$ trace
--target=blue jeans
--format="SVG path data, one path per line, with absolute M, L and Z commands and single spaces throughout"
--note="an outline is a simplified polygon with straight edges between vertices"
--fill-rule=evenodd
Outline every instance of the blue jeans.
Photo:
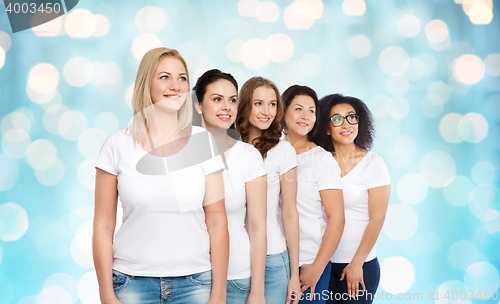
M 340 277 L 343 270 L 349 263 L 332 263 L 331 272 L 331 276 L 329 284 L 329 295 L 331 295 L 326 303 L 329 304 L 368 304 L 372 303 L 379 284 L 380 276 L 380 266 L 377 258 L 364 263 L 362 267 L 363 269 L 363 280 L 367 291 L 363 293 L 361 284 L 357 287 L 362 290 L 358 292 L 359 296 L 357 300 L 353 298 L 349 299 L 346 279 L 340 281 Z
M 231 280 L 227 280 L 227 293 L 226 304 L 245 304 L 249 295 L 251 286 L 251 277 L 248 278 Z
M 266 263 L 265 278 L 265 294 L 266 303 L 271 304 L 283 304 L 286 302 L 287 296 L 288 283 L 290 279 L 290 264 L 289 259 L 288 252 L 286 249 L 284 252 L 276 254 L 267 255 Z
M 211 271 L 208 271 L 186 276 L 174 277 L 145 277 L 129 275 L 113 270 L 113 281 L 114 291 L 117 298 L 122 304 L 158 304 L 162 303 L 179 304 L 183 303 L 188 304 L 206 304 L 210 298 L 212 281 L 212 276 Z
M 330 281 L 331 264 L 329 261 L 315 287 L 314 293 L 312 296 L 310 293 L 310 287 L 305 291 L 300 298 L 299 304 L 307 304 L 305 303 L 314 304 L 325 304 L 328 295 L 329 279 Z M 312 299 L 312 301 L 309 300 Z

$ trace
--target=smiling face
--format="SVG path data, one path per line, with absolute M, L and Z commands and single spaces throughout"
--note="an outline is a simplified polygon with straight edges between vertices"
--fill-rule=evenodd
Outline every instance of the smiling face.
M 189 91 L 189 87 L 186 69 L 181 61 L 173 57 L 162 57 L 159 61 L 151 82 L 151 98 L 153 103 L 167 111 L 173 111 L 177 112 L 181 107 L 186 99 L 187 93 Z
M 354 141 L 358 134 L 358 124 L 352 125 L 348 123 L 345 118 L 342 125 L 338 127 L 334 127 L 330 121 L 327 135 L 330 135 L 331 140 L 334 145 L 354 145 Z M 337 104 L 331 108 L 329 117 L 336 115 L 346 116 L 352 114 L 356 114 L 355 110 L 351 105 L 347 104 Z
M 272 88 L 265 86 L 260 86 L 253 91 L 251 103 L 252 103 L 252 108 L 251 112 L 249 116 L 249 128 L 255 128 L 261 131 L 267 130 L 271 125 L 275 118 L 277 113 L 277 97 L 275 92 Z
M 237 113 L 237 93 L 236 88 L 229 80 L 221 79 L 208 85 L 202 102 L 198 105 L 197 109 L 202 115 L 207 129 L 216 128 L 228 129 L 235 121 Z
M 294 135 L 305 136 L 312 130 L 316 121 L 316 110 L 314 100 L 310 96 L 304 95 L 299 95 L 295 97 L 287 108 L 284 121 L 286 126 L 286 130 L 287 134 Z

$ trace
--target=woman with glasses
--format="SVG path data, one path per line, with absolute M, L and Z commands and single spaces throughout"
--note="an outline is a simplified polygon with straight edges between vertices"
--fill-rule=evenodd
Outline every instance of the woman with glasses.
M 383 225 L 388 205 L 390 193 L 390 184 L 389 173 L 382 158 L 369 151 L 372 146 L 374 134 L 373 122 L 371 113 L 365 104 L 359 99 L 338 94 L 324 96 L 319 102 L 318 129 L 312 138 L 315 143 L 328 151 L 332 152 L 341 170 L 345 215 L 345 225 L 343 234 L 337 249 L 332 258 L 332 263 L 328 303 L 372 303 L 380 278 L 380 269 L 375 250 L 375 244 Z
M 340 168 L 330 153 L 310 141 L 308 136 L 313 132 L 316 120 L 317 95 L 314 90 L 306 86 L 292 85 L 282 95 L 285 112 L 283 123 L 286 139 L 296 149 L 298 166 L 297 208 L 299 213 L 299 234 L 300 238 L 299 257 L 301 288 L 303 294 L 299 303 L 305 303 L 324 304 L 326 299 L 325 294 L 328 290 L 331 268 L 330 260 L 338 245 L 341 237 L 344 225 L 344 211 L 341 185 Z

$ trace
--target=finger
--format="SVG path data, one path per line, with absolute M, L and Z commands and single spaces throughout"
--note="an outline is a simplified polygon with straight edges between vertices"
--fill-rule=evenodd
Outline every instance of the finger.
M 301 291 L 302 293 L 306 291 L 309 287 L 307 285 L 303 285 L 301 288 Z
M 293 304 L 297 304 L 299 303 L 301 292 L 300 294 L 297 290 L 295 293 L 296 296 L 294 301 Z
M 316 285 L 310 287 L 310 301 L 312 301 L 314 297 L 314 294 L 315 286 Z
M 286 304 L 290 304 L 291 300 L 292 291 L 291 293 L 291 290 L 288 294 L 286 302 Z
M 344 278 L 345 276 L 345 268 L 342 272 L 340 279 L 341 282 Z
M 366 288 L 363 280 L 359 283 L 361 284 L 364 291 L 366 291 Z
M 356 297 L 357 300 L 358 291 L 358 288 L 359 284 L 360 283 L 356 282 L 352 285 L 354 285 L 353 288 L 353 296 Z
M 351 283 L 347 282 L 348 294 L 350 297 L 351 295 Z

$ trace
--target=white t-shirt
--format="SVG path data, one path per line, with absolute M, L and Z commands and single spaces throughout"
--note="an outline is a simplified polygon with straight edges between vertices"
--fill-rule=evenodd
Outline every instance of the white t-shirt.
M 228 272 L 228 279 L 231 280 L 247 278 L 251 276 L 251 266 L 250 241 L 247 229 L 245 228 L 246 208 L 246 194 L 245 183 L 267 174 L 266 173 L 263 160 L 261 155 L 256 148 L 249 144 L 239 141 L 233 146 L 226 161 L 228 169 L 224 170 L 225 203 L 228 222 L 228 227 L 230 238 L 230 250 Z
M 267 152 L 267 156 L 264 160 L 265 166 L 267 173 L 267 254 L 274 254 L 281 253 L 286 250 L 286 241 L 281 226 L 281 218 L 279 214 L 280 188 L 280 176 L 297 166 L 297 158 L 295 150 L 289 142 L 280 139 L 279 143 Z
M 111 134 L 104 143 L 96 163 L 95 167 L 117 176 L 118 184 L 118 194 L 123 207 L 123 215 L 122 224 L 115 237 L 113 247 L 113 268 L 129 275 L 161 277 L 188 275 L 210 270 L 209 237 L 206 226 L 203 205 L 205 190 L 205 175 L 221 170 L 224 166 L 216 148 L 215 141 L 210 133 L 200 127 L 193 127 L 191 136 L 183 149 L 174 155 L 164 158 L 151 155 L 139 145 L 134 145 L 132 137 L 126 134 L 126 128 Z
M 324 216 L 324 210 L 320 194 L 320 191 L 328 189 L 342 189 L 340 168 L 331 153 L 318 146 L 306 152 L 298 155 L 297 154 L 298 168 L 297 207 L 299 215 L 299 229 L 300 237 L 299 266 L 303 264 L 312 264 L 314 261 L 320 248 L 323 236 L 327 226 L 326 218 Z
M 345 213 L 345 224 L 344 231 L 337 249 L 330 261 L 337 263 L 350 263 L 352 260 L 361 242 L 365 229 L 369 222 L 368 189 L 386 185 L 390 185 L 389 172 L 382 158 L 372 152 L 368 152 L 360 162 L 347 174 L 342 179 L 343 194 Z M 365 261 L 370 261 L 376 257 L 376 250 L 375 245 L 368 255 Z

